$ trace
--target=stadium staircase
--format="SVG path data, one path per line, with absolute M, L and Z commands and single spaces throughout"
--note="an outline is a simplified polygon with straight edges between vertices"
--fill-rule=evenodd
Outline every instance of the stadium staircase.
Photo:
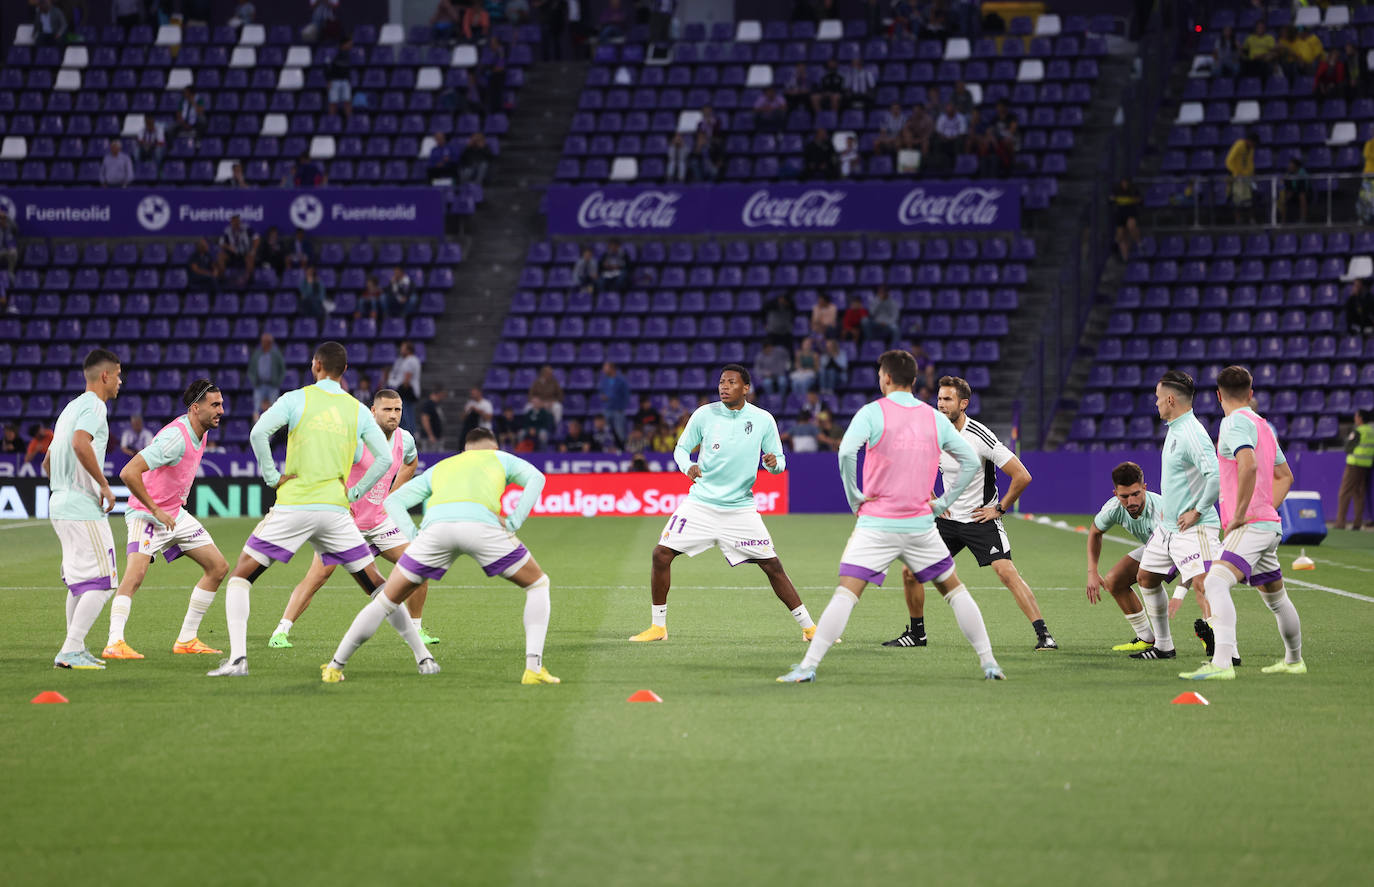
M 587 62 L 566 61 L 543 63 L 528 69 L 520 114 L 514 116 L 487 185 L 482 213 L 472 221 L 466 245 L 469 259 L 457 272 L 450 308 L 438 322 L 437 335 L 429 353 L 426 369 L 427 387 L 442 387 L 458 395 L 481 383 L 497 343 L 531 243 L 542 234 L 543 226 L 540 210 L 543 192 L 551 180 L 589 68 Z

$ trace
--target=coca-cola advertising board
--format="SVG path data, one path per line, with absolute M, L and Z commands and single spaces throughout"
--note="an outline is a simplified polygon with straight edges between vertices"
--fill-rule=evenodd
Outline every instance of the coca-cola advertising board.
M 1014 180 L 989 184 L 961 182 L 897 183 L 811 183 L 646 187 L 624 186 L 551 188 L 546 207 L 551 235 L 601 234 L 671 234 L 792 232 L 801 233 L 876 231 L 1008 231 L 1020 229 L 1020 184 Z
M 679 472 L 624 472 L 592 474 L 547 474 L 544 488 L 532 514 L 538 517 L 660 516 L 665 518 L 673 513 L 690 489 L 691 481 Z M 754 503 L 761 514 L 788 514 L 788 478 L 786 472 L 776 475 L 760 471 L 754 486 Z M 501 500 L 503 514 L 512 514 L 522 493 L 518 487 L 509 487 Z

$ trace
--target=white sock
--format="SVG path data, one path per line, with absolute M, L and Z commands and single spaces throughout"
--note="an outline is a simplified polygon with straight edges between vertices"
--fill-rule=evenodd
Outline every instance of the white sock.
M 358 614 L 343 638 L 333 657 L 331 664 L 340 668 L 346 665 L 348 660 L 359 647 L 373 636 L 382 623 L 398 609 L 398 605 L 392 602 L 383 594 L 377 594 Z
M 397 605 L 394 609 L 389 612 L 386 619 L 393 627 L 410 648 L 417 664 L 427 658 L 431 657 L 410 618 L 407 611 Z M 384 585 L 374 591 L 371 596 L 374 600 L 378 598 L 386 598 L 383 593 Z
M 116 594 L 110 608 L 110 625 L 107 646 L 112 646 L 117 642 L 124 639 L 126 625 L 131 611 L 132 597 Z
M 1141 585 L 1140 590 L 1145 612 L 1148 617 L 1155 635 L 1155 647 L 1163 653 L 1175 649 L 1171 636 L 1168 612 L 1169 598 L 1162 586 L 1148 587 Z
M 229 661 L 233 663 L 247 656 L 247 626 L 250 610 L 250 593 L 252 585 L 248 580 L 240 577 L 233 577 L 228 580 L 226 588 L 226 616 L 230 641 L 230 654 Z
M 797 624 L 804 629 L 813 627 L 814 623 L 805 605 L 803 604 L 797 608 L 790 611 Z
M 80 595 L 74 595 L 66 591 L 65 610 L 65 628 L 70 630 L 71 621 L 77 605 L 80 599 Z
M 84 649 L 87 634 L 96 621 L 104 605 L 115 592 L 111 589 L 87 591 L 77 596 L 78 599 L 69 622 L 66 639 L 61 649 L 62 653 L 78 652 Z
M 801 663 L 803 667 L 816 668 L 837 638 L 841 637 L 858 599 L 855 594 L 842 586 L 838 586 L 817 624 L 817 630 Z
M 523 613 L 523 621 L 526 643 L 526 669 L 538 673 L 542 667 L 542 655 L 551 614 L 550 581 L 546 574 L 524 589 L 526 593 L 526 602 Z
M 666 628 L 666 624 L 667 605 L 651 605 L 652 625 Z
M 212 604 L 216 596 L 216 589 L 207 589 L 198 585 L 193 588 L 188 605 L 188 609 L 184 618 L 182 627 L 177 639 L 179 643 L 189 642 L 197 637 L 200 625 L 205 614 Z
M 964 584 L 960 584 L 944 598 L 953 611 L 959 628 L 978 656 L 981 665 L 996 664 L 991 644 L 980 609 Z
M 411 617 L 411 621 L 417 633 L 421 631 L 422 627 L 422 617 Z
M 1155 635 L 1151 627 L 1149 618 L 1144 609 L 1134 614 L 1125 614 L 1125 618 L 1128 622 L 1135 633 L 1136 637 L 1143 641 L 1152 642 L 1155 640 Z
M 1205 593 L 1213 614 L 1210 622 L 1215 638 L 1215 649 L 1212 663 L 1219 667 L 1230 668 L 1237 653 L 1236 648 L 1237 631 L 1236 624 L 1236 612 L 1230 589 L 1237 581 L 1233 573 L 1225 567 L 1216 564 L 1207 574 L 1204 580 Z
M 1285 662 L 1292 664 L 1302 661 L 1301 651 L 1302 647 L 1301 626 L 1299 615 L 1286 593 L 1286 589 L 1281 588 L 1279 591 L 1271 593 L 1261 591 L 1260 595 L 1264 602 L 1275 615 L 1279 631 L 1285 647 Z
M 283 618 L 274 631 L 273 634 L 284 634 L 288 633 L 294 621 L 284 618 Z

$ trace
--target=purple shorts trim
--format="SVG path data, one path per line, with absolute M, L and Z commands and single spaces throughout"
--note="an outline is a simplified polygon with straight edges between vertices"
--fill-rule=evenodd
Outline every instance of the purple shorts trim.
M 1283 579 L 1281 570 L 1276 570 L 1271 572 L 1250 575 L 1250 585 L 1257 588 L 1261 587 L 1272 582 Z
M 1224 550 L 1221 555 L 1220 561 L 1232 565 L 1241 571 L 1243 580 L 1248 582 L 1250 580 L 1252 569 L 1251 565 L 1241 556 L 1229 550 Z
M 528 550 L 522 544 L 511 552 L 488 565 L 483 566 L 484 571 L 487 576 L 495 576 L 503 573 L 512 566 L 528 556 Z
M 139 552 L 140 544 L 136 542 L 127 544 L 126 554 L 136 554 Z
M 1165 582 L 1172 582 L 1178 577 L 1179 573 L 1177 567 L 1172 567 L 1169 572 L 1165 577 Z
M 327 552 L 321 554 L 321 560 L 324 565 L 345 565 L 366 559 L 369 555 L 369 549 L 367 544 L 362 544 L 342 552 Z
M 916 573 L 915 577 L 917 581 L 924 582 L 930 581 L 954 568 L 954 563 L 951 557 L 947 557 L 936 563 L 931 565 Z
M 426 579 L 439 580 L 445 575 L 446 569 L 422 564 L 413 558 L 406 552 L 399 560 L 397 566 L 412 574 Z
M 165 561 L 169 563 L 180 557 L 185 553 L 183 551 L 179 546 L 173 545 L 164 550 L 163 554 Z
M 75 596 L 79 595 L 91 590 L 108 590 L 114 587 L 111 577 L 105 576 L 73 584 L 68 586 L 70 593 Z
M 881 586 L 885 579 L 885 572 L 874 571 L 861 566 L 842 562 L 839 567 L 838 574 L 841 577 L 857 578 Z
M 295 553 L 251 534 L 244 547 L 253 550 L 272 560 L 284 563 L 289 562 Z

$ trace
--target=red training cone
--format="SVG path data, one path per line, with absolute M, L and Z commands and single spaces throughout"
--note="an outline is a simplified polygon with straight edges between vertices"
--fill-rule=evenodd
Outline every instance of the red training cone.
M 30 703 L 39 704 L 62 703 L 69 703 L 68 699 L 60 693 L 55 691 L 46 691 L 39 694 L 32 699 Z
M 647 689 L 638 691 L 628 697 L 627 702 L 637 702 L 660 703 L 664 700 L 652 691 Z
M 1208 700 L 1196 692 L 1189 691 L 1181 694 L 1172 700 L 1172 704 L 1193 705 L 1201 705 L 1205 706 L 1209 704 Z

